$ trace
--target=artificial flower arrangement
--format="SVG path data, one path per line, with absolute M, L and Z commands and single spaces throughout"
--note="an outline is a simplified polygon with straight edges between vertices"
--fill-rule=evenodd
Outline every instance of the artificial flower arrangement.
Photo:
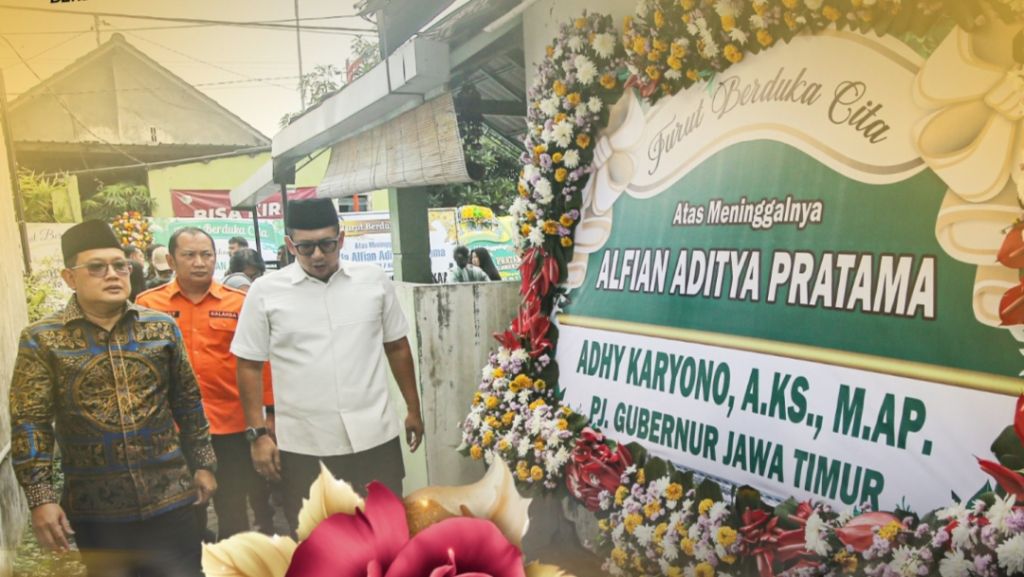
M 111 223 L 114 232 L 123 246 L 132 245 L 142 251 L 146 251 L 153 241 L 153 237 L 150 228 L 148 219 L 137 211 L 128 211 L 116 216 Z
M 466 205 L 459 208 L 459 218 L 461 222 L 465 223 L 473 228 L 479 229 L 497 225 L 496 217 L 492 209 L 484 206 L 474 205 Z
M 608 123 L 608 108 L 631 86 L 651 102 L 707 80 L 751 54 L 802 33 L 848 28 L 885 34 L 923 34 L 940 17 L 950 17 L 967 31 L 982 21 L 982 4 L 1010 22 L 1024 15 L 1024 1 L 1004 0 L 639 0 L 635 15 L 626 18 L 621 38 L 607 16 L 586 14 L 561 27 L 528 93 L 530 104 L 518 198 L 509 211 L 518 220 L 522 261 L 519 311 L 509 330 L 499 336 L 500 348 L 490 356 L 464 426 L 463 453 L 490 462 L 503 458 L 516 465 L 516 481 L 523 490 L 567 488 L 571 495 L 597 516 L 605 570 L 614 575 L 661 575 L 695 577 L 742 575 L 827 575 L 981 577 L 1024 573 L 1024 505 L 1024 421 L 1024 397 L 1018 403 L 1016 427 L 1008 427 L 991 447 L 998 460 L 978 462 L 1000 485 L 923 516 L 908 511 L 880 512 L 864 507 L 840 513 L 824 505 L 790 499 L 771 507 L 754 488 L 742 487 L 727 499 L 712 479 L 696 483 L 693 474 L 651 457 L 637 444 L 619 445 L 586 425 L 585 418 L 561 407 L 554 353 L 559 332 L 550 320 L 563 296 L 559 284 L 564 281 L 593 160 L 602 146 L 595 131 Z M 1012 268 L 1024 268 L 1024 226 L 1011 229 L 999 261 Z M 1005 296 L 1002 309 L 1024 302 L 1024 283 L 1017 294 Z
M 569 577 L 557 567 L 535 563 L 525 566 L 519 544 L 528 527 L 529 500 L 519 496 L 507 466 L 497 459 L 478 483 L 460 487 L 430 487 L 416 491 L 403 500 L 379 483 L 370 483 L 365 500 L 346 482 L 334 478 L 323 465 L 320 476 L 315 480 L 299 514 L 298 543 L 289 537 L 271 537 L 253 532 L 239 534 L 215 544 L 203 545 L 202 566 L 206 577 L 406 577 L 464 575 L 503 577 Z

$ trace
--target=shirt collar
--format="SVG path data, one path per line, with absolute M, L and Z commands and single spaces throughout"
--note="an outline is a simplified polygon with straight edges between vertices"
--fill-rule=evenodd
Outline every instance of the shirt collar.
M 77 300 L 77 295 L 73 294 L 70 298 L 61 315 L 61 321 L 66 325 L 78 321 L 88 321 Z M 129 317 L 137 318 L 139 313 L 143 310 L 143 308 L 127 300 L 125 306 L 125 312 L 122 318 Z
M 211 281 L 211 285 L 206 294 L 220 300 L 224 298 L 225 291 L 223 285 L 215 281 Z M 172 298 L 181 293 L 184 299 L 184 296 L 177 278 L 176 278 L 167 284 L 168 288 L 168 298 Z

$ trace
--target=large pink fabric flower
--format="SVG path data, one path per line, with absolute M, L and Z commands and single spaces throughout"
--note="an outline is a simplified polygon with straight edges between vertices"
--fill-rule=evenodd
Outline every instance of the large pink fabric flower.
M 374 482 L 369 487 L 364 511 L 356 510 L 354 514 L 335 514 L 320 523 L 296 550 L 285 577 L 521 577 L 525 575 L 520 550 L 509 542 L 492 522 L 471 518 L 451 518 L 431 526 L 410 539 L 405 509 L 401 500 L 382 484 Z

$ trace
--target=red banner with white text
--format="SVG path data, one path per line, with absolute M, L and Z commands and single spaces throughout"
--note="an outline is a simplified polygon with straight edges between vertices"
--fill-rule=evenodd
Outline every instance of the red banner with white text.
M 245 210 L 235 210 L 231 208 L 230 197 L 230 190 L 189 190 L 171 189 L 172 208 L 175 217 L 183 218 L 251 218 L 251 211 Z M 283 215 L 280 193 L 276 193 L 257 204 L 257 213 L 260 219 L 281 219 Z M 288 200 L 296 200 L 316 198 L 316 187 L 303 187 L 288 191 Z

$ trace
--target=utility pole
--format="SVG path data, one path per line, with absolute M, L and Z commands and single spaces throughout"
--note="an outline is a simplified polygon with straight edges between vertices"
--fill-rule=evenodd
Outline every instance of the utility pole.
M 301 110 L 305 110 L 306 106 L 305 91 L 305 87 L 303 81 L 303 63 L 302 58 L 301 35 L 299 9 L 299 0 L 294 0 L 294 5 L 295 25 L 297 46 L 300 92 Z

